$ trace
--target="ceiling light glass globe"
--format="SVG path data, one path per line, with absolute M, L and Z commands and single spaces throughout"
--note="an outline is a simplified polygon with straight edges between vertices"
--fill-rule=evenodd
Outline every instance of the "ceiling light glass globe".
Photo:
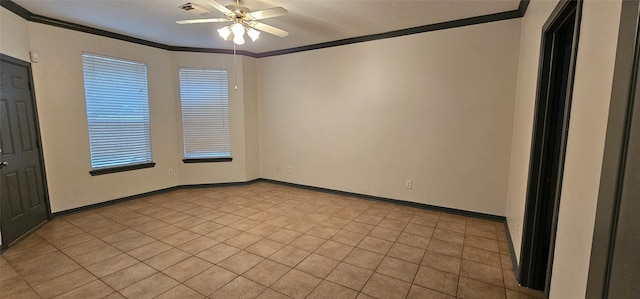
M 255 42 L 259 37 L 260 33 L 259 31 L 252 28 L 251 28 L 247 31 L 247 36 L 248 34 L 251 39 L 251 40 Z
M 234 36 L 240 36 L 244 35 L 245 31 L 245 29 L 243 25 L 239 23 L 236 23 L 231 26 L 231 31 L 233 32 Z
M 238 45 L 242 45 L 246 42 L 245 41 L 242 35 L 236 35 L 234 34 L 233 42 Z
M 228 40 L 227 39 L 231 33 L 231 29 L 230 31 L 229 26 L 225 26 L 217 30 L 217 31 L 222 38 L 226 40 Z

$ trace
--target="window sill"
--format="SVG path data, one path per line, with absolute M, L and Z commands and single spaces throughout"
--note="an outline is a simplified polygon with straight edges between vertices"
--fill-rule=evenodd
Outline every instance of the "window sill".
M 231 162 L 233 158 L 229 157 L 224 157 L 226 158 L 196 158 L 182 159 L 183 163 L 201 163 L 220 162 Z
M 145 163 L 137 164 L 122 166 L 106 168 L 91 170 L 89 173 L 93 176 L 122 172 L 141 169 L 147 168 L 151 168 L 155 166 L 155 162 L 148 162 L 150 163 Z

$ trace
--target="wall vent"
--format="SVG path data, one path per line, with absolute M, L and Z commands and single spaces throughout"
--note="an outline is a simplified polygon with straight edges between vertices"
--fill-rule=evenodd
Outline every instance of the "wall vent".
M 203 15 L 211 13 L 211 11 L 199 5 L 192 3 L 187 3 L 180 6 L 181 9 L 194 14 L 199 15 Z

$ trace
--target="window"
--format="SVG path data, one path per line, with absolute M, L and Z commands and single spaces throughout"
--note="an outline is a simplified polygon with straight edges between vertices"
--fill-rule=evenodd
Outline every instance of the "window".
M 231 154 L 228 109 L 228 84 L 227 71 L 219 69 L 207 69 L 181 68 L 179 71 L 184 149 L 184 162 L 231 161 Z
M 125 60 L 91 54 L 82 53 L 86 104 L 89 133 L 92 175 L 149 167 L 153 167 L 150 134 L 147 75 L 146 64 L 139 62 Z

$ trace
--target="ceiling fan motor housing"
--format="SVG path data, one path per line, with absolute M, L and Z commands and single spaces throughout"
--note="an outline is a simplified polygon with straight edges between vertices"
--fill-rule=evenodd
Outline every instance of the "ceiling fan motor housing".
M 239 5 L 228 5 L 227 8 L 236 14 L 235 18 L 244 18 L 246 14 L 250 13 L 251 11 L 248 7 Z

